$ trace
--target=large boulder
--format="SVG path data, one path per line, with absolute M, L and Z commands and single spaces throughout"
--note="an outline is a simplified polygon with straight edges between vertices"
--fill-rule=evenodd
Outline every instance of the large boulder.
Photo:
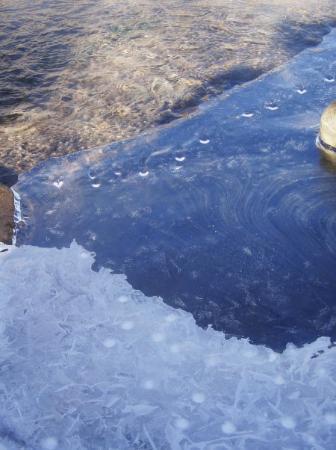
M 6 244 L 10 244 L 12 243 L 14 227 L 14 199 L 13 192 L 9 188 L 5 186 L 0 184 L 0 241 Z

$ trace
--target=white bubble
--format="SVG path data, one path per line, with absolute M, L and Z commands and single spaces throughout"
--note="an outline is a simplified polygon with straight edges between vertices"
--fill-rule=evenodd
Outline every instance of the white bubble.
M 172 354 L 173 353 L 175 354 L 180 352 L 180 346 L 178 344 L 174 344 L 170 346 L 170 350 Z
M 324 80 L 325 82 L 332 83 L 335 81 L 335 78 L 330 76 L 329 77 L 325 77 Z
M 107 348 L 111 348 L 115 346 L 116 345 L 116 341 L 115 340 L 111 338 L 108 338 L 104 340 L 103 345 Z
M 116 176 L 120 176 L 123 174 L 119 171 L 115 171 L 114 173 Z
M 303 89 L 297 89 L 297 93 L 299 93 L 301 95 L 305 94 L 307 91 L 308 90 L 301 88 Z
M 277 360 L 278 359 L 278 355 L 275 353 L 273 352 L 269 354 L 268 360 L 271 362 L 273 362 Z
M 53 182 L 53 185 L 57 188 L 59 189 L 63 186 L 64 182 L 60 180 Z
M 170 314 L 166 316 L 165 319 L 166 322 L 171 323 L 175 321 L 176 321 L 177 317 L 175 314 Z
M 175 422 L 176 427 L 182 430 L 186 430 L 189 426 L 189 421 L 183 418 L 178 418 Z
M 126 303 L 130 300 L 129 299 L 127 296 L 123 295 L 122 295 L 118 297 L 117 301 L 121 303 Z
M 124 330 L 130 330 L 134 328 L 134 323 L 131 321 L 126 321 L 122 323 L 121 328 Z
M 250 118 L 254 116 L 254 113 L 250 112 L 243 112 L 241 116 L 246 118 Z
M 98 188 L 102 185 L 99 183 L 93 183 L 90 185 L 94 188 Z
M 165 335 L 161 333 L 153 333 L 151 337 L 154 342 L 161 342 L 165 340 Z
M 209 139 L 200 139 L 199 142 L 204 145 L 208 144 L 210 141 Z
M 41 445 L 43 449 L 48 450 L 53 450 L 57 448 L 58 444 L 58 442 L 56 438 L 52 437 L 47 437 L 49 438 L 46 438 L 41 441 Z
M 327 413 L 325 416 L 325 421 L 330 425 L 336 425 L 336 414 L 334 413 Z
M 280 385 L 286 384 L 285 383 L 285 382 L 284 378 L 280 375 L 278 375 L 274 380 L 275 384 Z
M 185 156 L 181 156 L 181 157 L 176 156 L 175 159 L 176 161 L 181 162 L 185 161 L 186 157 Z
M 140 171 L 139 174 L 141 177 L 147 177 L 149 175 L 149 171 Z
M 200 404 L 204 402 L 205 400 L 205 395 L 201 392 L 194 392 L 192 396 L 192 400 L 196 403 Z
M 289 429 L 294 429 L 296 425 L 296 424 L 293 418 L 289 416 L 285 416 L 281 418 L 281 423 L 284 428 Z
M 227 434 L 231 434 L 236 432 L 236 427 L 232 422 L 228 421 L 226 421 L 221 427 L 223 433 Z
M 279 107 L 275 105 L 269 104 L 264 106 L 266 107 L 265 108 L 271 111 L 274 111 L 279 109 Z
M 153 389 L 155 385 L 153 381 L 149 379 L 150 380 L 145 380 L 143 383 L 143 385 L 144 389 L 148 390 L 152 390 Z

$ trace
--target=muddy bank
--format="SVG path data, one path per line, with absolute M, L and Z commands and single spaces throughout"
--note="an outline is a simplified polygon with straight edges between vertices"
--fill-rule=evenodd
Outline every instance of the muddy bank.
M 316 9 L 316 0 L 281 0 L 199 0 L 185 2 L 181 0 L 164 0 L 159 4 L 151 0 L 117 2 L 109 0 L 50 1 L 24 2 L 17 0 L 4 0 L 0 7 L 0 51 L 2 58 L 0 77 L 0 163 L 23 171 L 52 156 L 59 156 L 84 148 L 90 148 L 130 137 L 158 123 L 165 123 L 192 112 L 199 103 L 237 83 L 242 83 L 286 61 L 305 47 L 318 44 L 336 17 L 334 0 L 320 0 Z

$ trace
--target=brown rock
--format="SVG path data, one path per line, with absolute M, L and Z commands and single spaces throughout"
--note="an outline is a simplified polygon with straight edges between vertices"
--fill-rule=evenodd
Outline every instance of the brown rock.
M 3 185 L 0 185 L 0 242 L 7 244 L 12 244 L 13 233 L 15 224 L 14 223 L 14 197 L 12 191 L 7 187 Z

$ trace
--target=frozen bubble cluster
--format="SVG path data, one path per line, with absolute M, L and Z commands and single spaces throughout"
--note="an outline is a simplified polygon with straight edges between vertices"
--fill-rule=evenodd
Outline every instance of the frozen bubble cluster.
M 181 310 L 173 310 L 158 298 L 148 298 L 130 286 L 123 275 L 111 274 L 106 268 L 95 273 L 91 268 L 93 257 L 74 242 L 71 247 L 60 250 L 29 247 L 14 248 L 0 256 L 1 326 L 0 332 L 1 344 L 0 449 L 46 449 L 76 450 L 111 449 L 249 449 L 334 449 L 336 440 L 336 350 L 325 337 L 301 348 L 290 346 L 280 355 L 263 346 L 253 346 L 247 340 L 225 339 L 224 333 L 199 328 L 190 314 Z M 311 358 L 319 351 L 319 357 Z

